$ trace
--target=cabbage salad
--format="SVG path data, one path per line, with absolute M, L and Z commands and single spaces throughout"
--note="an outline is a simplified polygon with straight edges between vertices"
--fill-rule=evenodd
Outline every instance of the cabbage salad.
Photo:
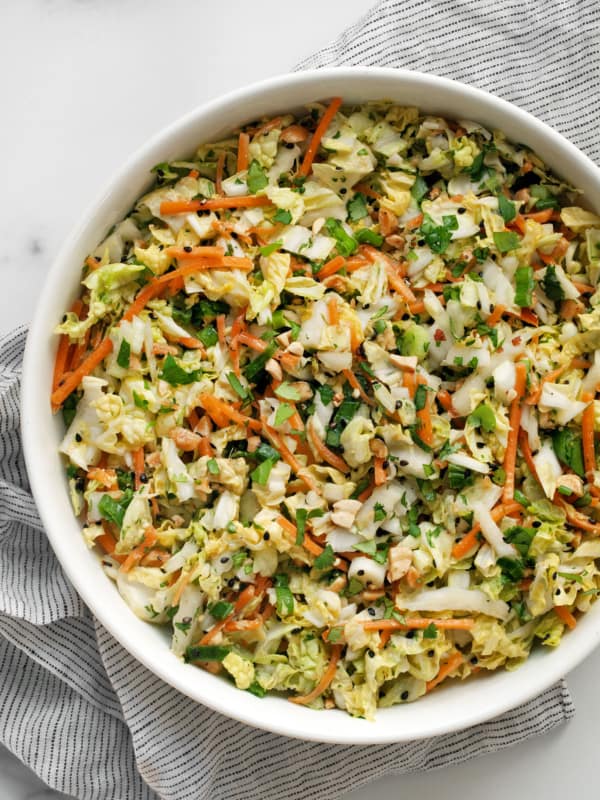
M 336 98 L 301 112 L 253 122 L 220 141 L 200 145 L 191 158 L 158 164 L 152 187 L 85 261 L 79 297 L 61 321 L 51 404 L 63 414 L 67 429 L 62 443 L 71 497 L 87 543 L 102 553 L 102 565 L 135 615 L 169 629 L 175 654 L 259 697 L 273 691 L 314 709 L 335 707 L 371 720 L 377 708 L 416 700 L 444 682 L 522 664 L 536 644 L 554 648 L 590 607 L 600 589 L 600 482 L 595 439 L 600 426 L 600 292 L 600 217 L 581 207 L 578 192 L 548 170 L 535 153 L 471 121 L 445 119 L 383 102 L 347 107 Z

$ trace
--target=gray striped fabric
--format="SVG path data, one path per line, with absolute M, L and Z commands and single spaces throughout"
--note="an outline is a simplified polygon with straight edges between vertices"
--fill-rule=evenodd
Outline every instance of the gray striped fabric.
M 549 730 L 572 716 L 574 708 L 565 683 L 557 684 L 535 700 L 495 720 L 456 734 L 410 744 L 352 748 L 301 742 L 251 729 L 187 700 L 143 668 L 95 622 L 64 575 L 47 542 L 29 490 L 19 442 L 19 378 L 25 331 L 21 328 L 0 341 L 0 740 L 51 786 L 82 800 L 227 800 L 302 800 L 333 798 L 385 774 L 437 768 L 500 749 Z M 600 13 L 596 0 L 564 0 L 555 3 L 476 0 L 385 0 L 331 45 L 301 64 L 300 68 L 338 64 L 405 66 L 443 74 L 483 87 L 516 102 L 557 127 L 596 160 L 600 160 L 600 145 L 595 137 L 600 115 L 594 90 L 600 77 L 599 29 Z

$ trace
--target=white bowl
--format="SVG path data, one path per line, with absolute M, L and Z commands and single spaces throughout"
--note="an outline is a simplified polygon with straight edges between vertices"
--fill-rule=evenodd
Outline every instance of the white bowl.
M 241 123 L 295 108 L 313 101 L 341 94 L 348 103 L 383 98 L 452 117 L 472 119 L 505 132 L 512 140 L 526 143 L 560 174 L 585 192 L 587 205 L 600 210 L 600 169 L 562 136 L 524 111 L 480 90 L 436 76 L 401 70 L 370 68 L 342 68 L 303 72 L 281 76 L 231 93 L 195 110 L 163 131 L 132 156 L 88 211 L 62 249 L 48 275 L 28 336 L 23 375 L 22 406 L 24 451 L 33 493 L 51 544 L 63 568 L 91 611 L 119 642 L 146 667 L 183 694 L 215 710 L 246 723 L 281 734 L 311 740 L 349 744 L 399 742 L 456 731 L 497 716 L 542 692 L 582 661 L 600 641 L 600 603 L 593 607 L 556 650 L 537 649 L 523 666 L 512 672 L 504 671 L 444 687 L 414 703 L 380 710 L 374 723 L 354 718 L 339 710 L 317 712 L 276 697 L 257 698 L 200 669 L 183 663 L 170 652 L 166 632 L 136 618 L 102 570 L 97 555 L 86 547 L 69 501 L 64 468 L 57 450 L 63 431 L 62 419 L 51 415 L 49 398 L 57 339 L 51 332 L 79 291 L 80 266 L 89 252 L 98 244 L 112 224 L 121 219 L 150 184 L 150 168 L 156 163 L 190 154 L 198 143 L 214 140 Z

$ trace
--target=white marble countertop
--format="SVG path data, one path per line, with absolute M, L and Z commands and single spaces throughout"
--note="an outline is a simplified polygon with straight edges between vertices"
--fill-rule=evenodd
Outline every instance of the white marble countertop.
M 2 116 L 0 139 L 4 191 L 0 196 L 0 268 L 4 289 L 0 333 L 30 319 L 46 271 L 68 231 L 122 161 L 150 135 L 197 104 L 220 93 L 287 70 L 308 53 L 320 47 L 369 8 L 373 0 L 303 0 L 303 13 L 292 20 L 283 0 L 235 0 L 213 4 L 191 0 L 24 0 L 0 3 L 0 28 L 4 33 L 0 57 Z M 597 750 L 595 722 L 600 716 L 600 651 L 568 678 L 579 710 L 573 721 L 550 735 L 455 768 L 381 780 L 348 796 L 348 800 L 388 800 L 399 796 L 474 800 L 484 793 L 488 800 L 539 795 L 554 798 L 571 795 L 575 787 L 591 797 L 595 783 Z M 0 747 L 0 799 L 5 800 L 59 798 Z

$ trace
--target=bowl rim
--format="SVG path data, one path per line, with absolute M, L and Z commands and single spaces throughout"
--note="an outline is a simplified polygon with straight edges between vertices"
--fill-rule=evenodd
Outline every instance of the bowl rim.
M 553 128 L 517 106 L 476 87 L 429 73 L 383 67 L 330 67 L 282 74 L 238 88 L 197 106 L 150 137 L 126 159 L 80 216 L 78 223 L 66 238 L 48 273 L 30 325 L 24 355 L 21 400 L 21 430 L 26 465 L 34 498 L 48 539 L 66 575 L 86 604 L 109 633 L 139 662 L 167 684 L 211 709 L 251 726 L 286 736 L 322 742 L 359 745 L 393 743 L 431 737 L 468 728 L 510 710 L 540 694 L 583 660 L 600 642 L 600 620 L 589 628 L 586 638 L 579 637 L 570 648 L 566 641 L 556 651 L 546 654 L 536 682 L 515 680 L 503 696 L 497 696 L 491 704 L 469 705 L 457 719 L 447 718 L 420 728 L 414 734 L 349 717 L 345 712 L 331 711 L 327 714 L 343 714 L 348 727 L 336 725 L 329 729 L 322 715 L 294 705 L 293 724 L 287 722 L 287 714 L 260 713 L 260 700 L 231 686 L 227 691 L 211 693 L 200 681 L 193 688 L 174 665 L 182 663 L 172 654 L 158 663 L 134 641 L 127 638 L 127 624 L 105 612 L 71 558 L 67 542 L 60 537 L 61 522 L 52 518 L 45 501 L 49 499 L 45 485 L 46 467 L 39 457 L 39 434 L 51 423 L 36 419 L 36 393 L 48 391 L 36 378 L 37 366 L 44 355 L 42 348 L 54 337 L 44 325 L 44 312 L 51 304 L 52 289 L 73 267 L 73 252 L 111 191 L 142 164 L 155 149 L 166 146 L 178 132 L 204 117 L 212 117 L 252 95 L 274 93 L 299 84 L 313 85 L 315 97 L 319 97 L 319 83 L 326 80 L 352 81 L 358 78 L 378 78 L 421 85 L 425 90 L 433 84 L 483 105 L 491 104 L 515 121 L 537 129 L 540 135 L 589 172 L 600 190 L 600 169 L 582 152 Z

